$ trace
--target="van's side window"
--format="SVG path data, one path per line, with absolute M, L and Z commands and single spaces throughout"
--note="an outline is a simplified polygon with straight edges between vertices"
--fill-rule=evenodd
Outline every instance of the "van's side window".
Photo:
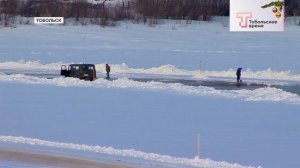
M 79 70 L 79 66 L 72 66 L 71 69 L 74 70 Z

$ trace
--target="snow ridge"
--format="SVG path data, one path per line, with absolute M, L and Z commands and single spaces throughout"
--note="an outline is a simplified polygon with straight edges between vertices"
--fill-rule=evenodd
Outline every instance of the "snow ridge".
M 29 145 L 49 147 L 57 148 L 68 149 L 83 151 L 99 153 L 111 155 L 127 157 L 158 162 L 164 164 L 176 165 L 180 167 L 184 166 L 188 166 L 206 168 L 255 168 L 251 166 L 244 166 L 237 164 L 232 164 L 222 161 L 223 162 L 218 162 L 208 159 L 197 159 L 179 158 L 166 155 L 161 155 L 153 153 L 146 153 L 141 151 L 137 151 L 133 149 L 122 149 L 122 150 L 109 147 L 93 146 L 82 144 L 65 143 L 48 141 L 37 139 L 21 137 L 7 136 L 0 136 L 0 142 L 5 142 L 22 144 Z M 261 168 L 260 166 L 257 168 Z
M 172 65 L 163 65 L 159 67 L 154 67 L 146 69 L 144 68 L 132 68 L 125 64 L 127 63 L 120 64 L 111 64 L 112 70 L 112 74 L 130 73 L 137 74 L 146 74 L 169 75 L 185 75 L 190 76 L 194 78 L 201 79 L 205 79 L 213 77 L 230 78 L 234 78 L 235 73 L 236 69 L 230 69 L 222 71 L 195 70 L 190 70 L 180 69 Z M 242 75 L 243 78 L 256 79 L 260 79 L 279 80 L 284 81 L 282 80 L 295 81 L 300 81 L 300 74 L 292 73 L 292 71 L 275 71 L 270 68 L 265 70 L 259 71 L 255 71 L 248 69 L 243 70 Z M 17 62 L 4 62 L 0 63 L 0 69 L 30 70 L 34 71 L 35 70 L 44 70 L 59 71 L 62 64 L 68 65 L 72 63 L 66 63 L 60 62 L 47 64 L 43 64 L 39 61 L 29 61 L 21 60 Z M 96 65 L 97 72 L 105 73 L 105 63 L 97 64 Z
M 247 90 L 243 89 L 239 90 L 217 90 L 213 88 L 209 87 L 201 86 L 196 87 L 194 86 L 187 86 L 182 84 L 176 83 L 165 83 L 150 81 L 152 82 L 140 82 L 131 80 L 127 78 L 120 78 L 116 80 L 110 81 L 103 79 L 98 79 L 94 81 L 85 81 L 74 78 L 66 78 L 62 77 L 50 79 L 28 76 L 22 74 L 10 75 L 2 74 L 0 72 L 0 81 L 13 82 L 23 83 L 28 84 L 45 85 L 49 85 L 63 87 L 82 87 L 105 88 L 123 88 L 140 89 L 153 90 L 155 91 L 160 90 L 184 94 L 200 96 L 213 96 L 239 99 L 245 101 L 263 101 L 282 102 L 294 104 L 300 104 L 300 97 L 299 95 L 284 91 L 280 89 L 274 88 L 269 87 L 252 90 Z

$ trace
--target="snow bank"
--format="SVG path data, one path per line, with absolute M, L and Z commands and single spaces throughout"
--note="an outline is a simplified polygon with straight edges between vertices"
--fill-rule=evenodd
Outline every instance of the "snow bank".
M 140 82 L 131 80 L 127 78 L 120 78 L 116 80 L 110 81 L 103 79 L 98 79 L 92 82 L 80 80 L 75 78 L 66 78 L 62 77 L 50 79 L 36 77 L 23 75 L 22 74 L 10 75 L 2 74 L 0 72 L 0 81 L 6 81 L 24 83 L 29 84 L 46 85 L 50 85 L 68 87 L 75 87 L 114 88 L 128 88 L 139 89 L 156 90 L 160 90 L 178 93 L 183 94 L 198 95 L 203 96 L 213 96 L 229 98 L 235 98 L 240 99 L 246 101 L 264 101 L 283 102 L 296 104 L 300 104 L 300 97 L 299 95 L 284 91 L 283 90 L 269 87 L 252 90 L 247 90 L 243 89 L 239 90 L 217 90 L 213 88 L 209 87 L 201 86 L 196 87 L 194 86 L 187 86 L 182 84 L 176 83 L 165 83 L 150 81 L 152 82 Z
M 22 137 L 4 136 L 0 136 L 0 142 L 18 143 L 19 144 L 32 145 L 48 147 L 67 149 L 92 152 L 106 154 L 133 158 L 158 162 L 165 164 L 169 164 L 182 167 L 183 166 L 189 166 L 205 168 L 254 168 L 250 166 L 244 166 L 237 164 L 232 164 L 225 162 L 219 162 L 213 161 L 209 159 L 197 159 L 179 158 L 166 155 L 161 155 L 153 153 L 147 153 L 139 151 L 132 149 L 125 149 L 121 150 L 119 149 L 115 149 L 111 147 L 93 146 L 82 144 L 65 143 L 48 141 L 37 139 L 28 138 Z
M 0 63 L 0 69 L 14 69 L 31 70 L 37 70 L 41 69 L 48 70 L 60 70 L 61 65 L 65 64 L 61 62 L 48 64 L 43 64 L 39 61 L 30 61 L 20 60 L 17 62 L 10 61 L 8 62 L 4 62 Z
M 289 80 L 300 81 L 300 74 L 296 74 L 291 72 L 292 71 L 277 71 L 273 70 L 270 68 L 267 69 L 262 71 L 254 71 L 250 69 L 243 70 L 242 73 L 242 78 L 256 79 L 273 80 Z M 202 71 L 194 72 L 193 74 L 195 78 L 212 77 L 234 77 L 236 70 L 234 69 L 230 69 L 226 71 Z

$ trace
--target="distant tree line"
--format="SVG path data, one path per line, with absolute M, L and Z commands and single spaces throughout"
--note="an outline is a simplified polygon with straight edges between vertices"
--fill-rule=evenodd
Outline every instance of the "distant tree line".
M 63 17 L 67 19 L 70 18 L 75 19 L 76 22 L 83 24 L 88 24 L 87 22 L 94 24 L 98 24 L 104 26 L 111 25 L 116 21 L 131 18 L 131 13 L 133 13 L 120 5 L 106 7 L 105 0 L 100 4 L 95 5 L 87 2 L 87 0 L 75 0 L 67 3 L 60 0 L 29 0 L 25 1 L 15 0 L 0 0 L 0 25 L 7 26 L 14 23 L 16 16 L 27 17 Z
M 88 24 L 87 22 L 104 26 L 113 25 L 115 21 L 127 19 L 127 20 L 140 21 L 146 23 L 150 20 L 169 19 L 200 20 L 209 21 L 214 16 L 229 16 L 229 0 L 131 0 L 129 4 L 126 5 L 122 4 L 114 6 L 107 6 L 106 4 L 108 0 L 103 0 L 97 5 L 89 3 L 85 0 L 74 0 L 67 3 L 60 0 L 0 0 L 0 25 L 8 26 L 14 24 L 16 21 L 16 16 L 27 17 L 38 17 L 57 16 L 74 19 L 77 22 L 81 24 Z M 285 0 L 286 12 L 288 16 L 300 16 L 300 0 Z
M 300 0 L 285 0 L 285 4 L 286 14 L 289 16 L 300 16 Z
M 6 0 L 4 1 L 0 1 L 0 25 L 8 26 L 14 22 L 14 19 L 18 12 L 17 5 L 17 1 L 13 0 L 10 1 Z
M 229 0 L 135 0 L 135 13 L 141 14 L 145 18 L 163 19 L 161 18 L 169 19 L 173 19 L 196 20 L 200 20 L 209 21 L 213 15 L 229 16 Z

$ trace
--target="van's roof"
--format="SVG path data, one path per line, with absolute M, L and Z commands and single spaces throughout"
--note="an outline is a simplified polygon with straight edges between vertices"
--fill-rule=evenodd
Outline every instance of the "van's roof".
M 96 66 L 93 64 L 70 64 L 70 66 Z

